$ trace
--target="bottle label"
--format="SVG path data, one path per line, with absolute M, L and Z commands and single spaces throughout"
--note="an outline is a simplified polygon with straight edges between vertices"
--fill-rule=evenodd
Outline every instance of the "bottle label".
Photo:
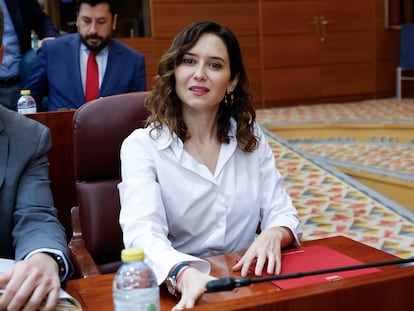
M 21 114 L 29 114 L 36 113 L 37 111 L 36 107 L 31 107 L 33 108 L 18 108 L 18 113 Z
M 144 288 L 129 290 L 121 290 L 114 293 L 114 303 L 115 311 L 160 311 L 159 294 L 159 287 L 154 288 Z

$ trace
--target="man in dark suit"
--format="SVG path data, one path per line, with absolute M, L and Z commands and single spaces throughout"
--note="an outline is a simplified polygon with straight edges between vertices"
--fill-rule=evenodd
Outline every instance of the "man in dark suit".
M 58 36 L 59 34 L 52 21 L 42 10 L 37 0 L 1 0 L 0 5 L 4 13 L 4 20 L 5 30 L 3 40 L 5 47 L 5 55 L 0 70 L 0 104 L 12 110 L 16 110 L 16 104 L 21 86 L 21 76 L 20 67 L 22 58 L 27 51 L 31 48 L 31 34 L 32 30 L 36 32 L 40 39 L 51 38 Z
M 51 146 L 51 140 L 48 128 L 37 122 L 4 107 L 0 105 L 0 257 L 18 260 L 8 270 L 4 271 L 0 268 L 0 286 L 4 291 L 0 298 L 0 310 L 20 310 L 25 306 L 24 310 L 37 310 L 43 299 L 47 302 L 44 310 L 53 310 L 58 300 L 61 284 L 69 278 L 72 272 L 64 230 L 57 217 L 57 212 L 54 206 L 48 176 L 48 164 L 47 153 Z M 0 42 L 2 42 L 3 30 L 3 14 L 0 8 Z M 4 51 L 4 46 L 0 45 L 0 62 L 3 57 Z
M 113 0 L 77 0 L 77 20 L 78 34 L 70 34 L 43 43 L 35 60 L 31 75 L 25 88 L 30 89 L 38 104 L 44 96 L 48 94 L 48 111 L 67 109 L 76 109 L 89 100 L 85 96 L 87 69 L 87 60 L 91 51 L 97 52 L 96 59 L 99 75 L 99 89 L 97 97 L 101 97 L 130 92 L 146 90 L 145 62 L 143 55 L 112 38 L 112 32 L 116 29 L 117 17 L 114 11 Z

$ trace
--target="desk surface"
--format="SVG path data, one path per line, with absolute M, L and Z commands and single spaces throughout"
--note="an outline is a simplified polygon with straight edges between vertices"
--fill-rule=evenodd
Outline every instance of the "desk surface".
M 315 284 L 301 287 L 283 290 L 269 282 L 256 283 L 249 286 L 237 288 L 232 291 L 205 294 L 193 310 L 281 310 L 285 311 L 310 310 L 351 310 L 355 311 L 380 310 L 409 310 L 406 308 L 414 306 L 414 296 L 412 292 L 414 285 L 414 267 L 399 268 L 394 265 L 380 267 L 380 272 L 344 279 L 340 281 Z M 66 290 L 81 303 L 85 311 L 100 310 L 98 311 L 113 310 L 112 293 L 112 286 L 113 274 L 109 274 L 86 279 L 70 280 Z M 340 236 L 336 237 L 304 242 L 304 246 L 317 245 L 323 245 L 366 263 L 371 263 L 397 259 L 396 257 L 347 238 Z M 206 258 L 212 265 L 212 275 L 223 276 L 240 277 L 239 273 L 233 273 L 231 267 L 240 256 L 240 254 L 228 254 Z M 161 310 L 170 310 L 177 301 L 166 292 L 165 287 L 161 287 Z

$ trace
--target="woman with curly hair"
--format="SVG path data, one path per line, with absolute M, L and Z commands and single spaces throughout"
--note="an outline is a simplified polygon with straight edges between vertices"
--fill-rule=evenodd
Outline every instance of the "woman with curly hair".
M 159 63 L 157 79 L 145 102 L 150 112 L 146 127 L 134 131 L 124 142 L 121 149 L 121 166 L 122 180 L 119 186 L 121 205 L 120 223 L 123 230 L 125 247 L 142 247 L 149 263 L 155 271 L 159 284 L 165 283 L 172 294 L 181 296 L 174 310 L 192 307 L 205 290 L 206 283 L 215 277 L 210 275 L 210 267 L 203 257 L 245 250 L 244 256 L 232 268 L 246 276 L 253 262 L 256 262 L 254 272 L 257 276 L 264 272 L 278 274 L 281 268 L 281 248 L 299 243 L 302 233 L 296 210 L 284 186 L 282 178 L 276 168 L 273 154 L 262 131 L 256 122 L 248 81 L 237 39 L 229 29 L 213 22 L 204 21 L 188 25 L 177 35 L 168 51 L 163 55 Z M 258 223 L 262 233 L 256 234 Z

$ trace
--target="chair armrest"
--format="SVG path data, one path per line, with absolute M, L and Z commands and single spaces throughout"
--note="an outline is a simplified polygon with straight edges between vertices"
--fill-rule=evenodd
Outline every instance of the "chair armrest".
M 79 205 L 71 208 L 71 214 L 72 228 L 73 232 L 72 237 L 68 245 L 70 252 L 71 259 L 74 265 L 78 271 L 81 277 L 87 278 L 101 274 L 100 270 L 86 247 L 82 235 L 79 213 Z

